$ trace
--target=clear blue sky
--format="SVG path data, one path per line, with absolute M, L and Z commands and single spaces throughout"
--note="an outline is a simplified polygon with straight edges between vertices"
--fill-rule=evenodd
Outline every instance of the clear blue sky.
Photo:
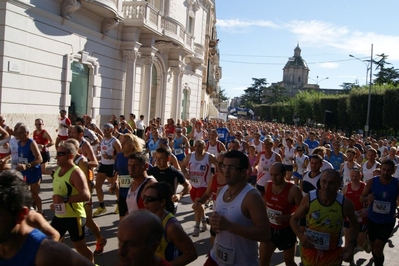
M 220 64 L 222 68 L 222 78 L 219 84 L 230 98 L 242 95 L 247 87 L 251 86 L 253 78 L 266 78 L 268 83 L 281 81 L 283 74 L 282 70 L 289 57 L 293 56 L 295 47 L 299 43 L 302 57 L 307 63 L 310 69 L 309 76 L 309 83 L 315 84 L 318 76 L 320 88 L 338 89 L 345 82 L 365 84 L 367 66 L 362 62 L 349 57 L 349 53 L 363 59 L 370 59 L 372 42 L 374 47 L 373 55 L 385 53 L 388 57 L 387 62 L 391 63 L 395 68 L 399 68 L 399 1 L 373 1 L 369 0 L 355 1 L 346 0 L 326 1 L 321 0 L 315 1 L 306 0 L 300 1 L 287 0 L 277 1 L 255 0 L 246 1 L 238 0 L 216 0 L 217 36 L 220 41 L 218 45 L 220 52 Z

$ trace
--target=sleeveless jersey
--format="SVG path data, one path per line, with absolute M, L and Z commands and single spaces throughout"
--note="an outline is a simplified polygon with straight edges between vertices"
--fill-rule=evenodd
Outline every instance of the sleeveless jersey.
M 306 234 L 312 237 L 315 249 L 322 250 L 333 250 L 342 246 L 342 230 L 345 217 L 343 214 L 343 205 L 344 197 L 341 193 L 337 193 L 335 200 L 331 205 L 327 206 L 320 203 L 317 197 L 318 191 L 314 190 L 309 193 L 309 210 L 306 216 Z
M 350 170 L 351 170 L 348 166 L 348 162 L 344 162 L 343 169 L 343 185 L 345 185 L 349 183 L 351 181 L 350 176 Z M 355 163 L 354 165 L 356 165 Z
M 198 140 L 203 139 L 204 130 L 203 132 L 202 128 L 199 133 L 196 129 L 192 129 L 194 130 L 194 135 L 193 133 L 194 139 L 194 140 Z
M 366 216 L 365 218 L 360 217 L 360 212 L 365 208 L 365 204 L 360 202 L 360 200 L 359 200 L 362 193 L 366 184 L 364 182 L 360 182 L 360 186 L 356 191 L 352 189 L 352 184 L 351 182 L 347 184 L 347 191 L 346 189 L 345 197 L 352 201 L 354 205 L 355 213 L 356 216 L 359 223 L 364 224 L 365 224 L 367 220 Z
M 39 249 L 41 245 L 42 241 L 48 237 L 41 232 L 41 231 L 37 229 L 33 229 L 26 237 L 21 247 L 15 255 L 11 259 L 5 260 L 0 258 L 0 266 L 18 265 L 19 266 L 29 266 L 36 265 L 35 260 L 36 262 L 36 256 Z
M 298 155 L 294 157 L 295 162 L 297 167 L 297 169 L 295 169 L 295 173 L 296 172 L 302 176 L 306 170 L 307 164 L 305 164 L 306 159 L 308 158 L 307 156 L 303 154 L 302 156 L 298 156 Z
M 215 156 L 216 157 L 220 154 L 221 150 L 220 145 L 222 145 L 218 142 L 215 143 L 217 144 L 213 146 L 209 143 L 211 142 L 207 142 L 205 146 L 205 150 L 209 153 Z
M 218 178 L 217 180 L 218 173 L 215 173 L 212 178 L 211 193 L 212 191 L 212 200 L 214 200 L 215 201 L 219 190 L 226 185 L 224 184 L 219 184 L 218 182 Z
M 59 123 L 58 131 L 58 135 L 61 136 L 68 136 L 68 128 L 63 126 L 67 126 L 71 125 L 71 122 L 69 118 L 65 117 L 63 119 L 61 118 L 58 119 L 58 125 Z
M 147 177 L 137 188 L 135 191 L 131 191 L 131 189 L 130 188 L 126 197 L 126 201 L 128 209 L 129 214 L 130 213 L 135 210 L 142 209 L 144 209 L 144 203 L 142 197 L 141 198 L 142 190 L 143 190 L 145 186 L 152 177 Z
M 249 145 L 251 145 L 255 146 L 255 150 L 260 153 L 260 151 L 261 153 L 263 149 L 262 145 L 263 147 L 263 142 L 261 141 L 260 140 L 258 145 L 255 144 L 254 140 L 250 140 L 252 141 L 249 141 Z
M 362 165 L 363 181 L 363 182 L 367 182 L 368 180 L 373 178 L 374 176 L 373 177 L 373 173 L 375 169 L 376 167 L 377 169 L 378 164 L 376 161 L 373 166 L 369 169 L 368 167 L 367 169 L 367 162 L 366 162 Z
M 111 138 L 107 140 L 107 139 L 104 138 L 101 142 L 100 145 L 101 155 L 105 154 L 110 155 L 108 156 L 114 155 L 114 149 L 113 144 L 116 139 L 115 137 L 111 136 Z M 113 165 L 115 161 L 114 159 L 105 159 L 102 155 L 101 157 L 101 164 L 108 165 Z
M 293 160 L 288 158 L 294 158 L 295 156 L 295 149 L 294 147 L 288 148 L 290 147 L 285 147 L 284 149 L 283 164 L 288 165 L 293 165 Z
M 39 144 L 43 145 L 41 152 L 42 153 L 48 152 L 48 148 L 44 146 L 50 141 L 48 139 L 44 138 L 44 133 L 47 131 L 43 130 L 39 133 L 38 134 L 36 129 L 33 133 L 33 138 L 36 143 Z
M 150 151 L 150 155 L 152 159 L 153 158 L 156 151 L 159 147 L 159 139 L 160 141 L 159 137 L 155 142 L 154 139 L 149 140 L 147 143 L 147 147 Z
M 330 156 L 329 161 L 332 165 L 334 169 L 334 170 L 339 171 L 340 169 L 341 164 L 344 162 L 344 157 L 342 153 L 340 151 L 338 155 L 335 155 L 333 151 Z
M 373 183 L 370 192 L 371 194 L 372 192 L 375 198 L 373 202 L 369 205 L 368 210 L 368 218 L 372 221 L 379 224 L 392 223 L 396 221 L 395 215 L 396 209 L 396 201 L 398 194 L 398 179 L 392 178 L 391 182 L 386 185 L 381 183 L 378 176 L 373 178 Z
M 272 189 L 273 181 L 269 181 L 267 184 L 267 188 L 264 195 L 264 198 L 266 202 L 267 212 L 271 228 L 278 229 L 282 229 L 290 226 L 289 220 L 281 224 L 278 224 L 275 219 L 275 215 L 289 215 L 293 213 L 296 209 L 295 203 L 288 203 L 288 197 L 290 190 L 294 183 L 287 182 L 286 185 L 281 192 L 277 195 L 273 193 Z
M 25 145 L 21 147 L 21 143 L 22 142 L 18 141 L 18 163 L 22 164 L 26 164 L 30 163 L 35 160 L 35 158 L 30 148 L 30 146 L 33 141 L 32 139 L 28 139 Z M 30 168 L 21 172 L 25 179 L 28 183 L 32 183 L 28 180 L 34 180 L 41 176 L 41 171 L 40 164 L 33 166 Z M 34 182 L 35 183 L 38 181 Z
M 209 157 L 209 153 L 205 153 L 204 157 L 201 161 L 197 161 L 195 157 L 195 152 L 193 152 L 192 154 L 191 152 L 190 160 L 188 164 L 190 181 L 191 185 L 196 188 L 205 187 L 207 187 L 207 183 L 210 177 L 211 172 L 210 171 Z
M 260 159 L 258 165 L 258 172 L 257 179 L 256 183 L 260 186 L 264 186 L 268 180 L 269 181 L 271 179 L 270 176 L 270 168 L 272 164 L 276 161 L 276 153 L 274 152 L 272 152 L 272 154 L 270 158 L 268 159 L 266 158 L 264 150 L 261 154 Z
M 124 197 L 128 197 L 127 196 L 131 183 L 133 182 L 133 178 L 131 178 L 129 174 L 128 163 L 128 157 L 125 157 L 123 152 L 118 152 L 120 153 L 117 153 L 114 166 L 114 170 L 118 172 L 119 190 L 120 196 Z
M 254 266 L 259 264 L 258 259 L 258 244 L 257 242 L 230 232 L 226 230 L 222 230 L 215 236 L 215 243 L 210 253 L 211 258 L 219 265 L 239 265 Z M 228 186 L 223 187 L 220 191 L 215 204 L 214 211 L 226 217 L 229 221 L 233 221 L 241 226 L 249 227 L 254 225 L 251 219 L 244 216 L 241 211 L 241 205 L 247 193 L 256 188 L 248 184 L 247 184 L 232 202 L 226 202 L 222 199 L 224 194 L 228 188 Z
M 321 172 L 317 175 L 311 179 L 310 174 L 312 172 L 308 171 L 310 172 L 306 172 L 303 177 L 302 190 L 303 195 L 305 195 L 311 191 L 317 189 L 319 185 L 318 182 L 321 176 L 322 172 Z
M 185 158 L 185 154 L 184 150 L 183 143 L 184 138 L 182 136 L 180 137 L 175 137 L 175 138 L 173 142 L 173 153 L 179 161 L 181 161 Z
M 162 223 L 164 230 L 163 235 L 160 242 L 155 254 L 159 257 L 166 260 L 167 261 L 172 261 L 178 258 L 182 253 L 172 242 L 168 242 L 167 239 L 167 229 L 171 224 L 175 223 L 179 223 L 172 213 L 168 212 L 164 218 L 163 217 Z
M 53 191 L 55 195 L 68 196 L 73 196 L 79 194 L 76 188 L 71 185 L 70 181 L 71 173 L 75 170 L 79 168 L 74 165 L 62 176 L 58 176 L 61 169 L 60 167 L 56 170 L 54 174 L 53 185 Z M 62 218 L 82 217 L 85 218 L 86 214 L 83 202 L 76 202 L 72 203 L 62 203 L 54 204 L 55 212 L 55 216 Z

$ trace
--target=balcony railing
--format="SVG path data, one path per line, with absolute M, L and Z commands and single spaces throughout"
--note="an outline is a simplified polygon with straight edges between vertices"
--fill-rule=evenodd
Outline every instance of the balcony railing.
M 124 1 L 122 7 L 122 14 L 124 18 L 124 25 L 129 26 L 135 26 L 140 28 L 144 31 L 150 31 L 165 37 L 169 37 L 187 48 L 193 51 L 193 40 L 192 36 L 186 33 L 184 26 L 174 19 L 166 16 L 160 11 L 146 1 Z

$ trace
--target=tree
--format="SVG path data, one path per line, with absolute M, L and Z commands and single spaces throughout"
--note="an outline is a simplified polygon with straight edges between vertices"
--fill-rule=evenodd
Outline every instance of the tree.
M 268 83 L 267 84 L 266 78 L 262 78 L 258 79 L 256 78 L 252 78 L 253 82 L 254 82 L 251 87 L 248 87 L 245 91 L 244 89 L 245 94 L 243 96 L 245 100 L 245 102 L 252 102 L 255 104 L 261 104 L 262 102 L 263 94 L 265 90 Z
M 376 65 L 375 71 L 380 71 L 376 74 L 373 75 L 377 78 L 374 79 L 374 83 L 378 85 L 382 85 L 386 84 L 395 86 L 399 84 L 399 71 L 392 66 L 391 67 L 387 67 L 387 65 L 391 65 L 392 64 L 387 62 L 388 55 L 386 55 L 383 53 L 379 55 L 376 56 L 380 58 L 379 60 L 373 60 L 373 64 L 377 64 Z
M 218 101 L 221 102 L 227 101 L 229 99 L 226 94 L 224 89 L 223 89 L 219 87 Z
M 343 91 L 344 90 L 350 91 L 354 86 L 357 86 L 353 83 L 344 82 L 342 85 L 339 86 L 342 87 Z
M 266 87 L 266 91 L 270 91 L 270 93 L 266 93 L 265 98 L 265 102 L 267 103 L 271 103 L 284 102 L 288 100 L 290 98 L 286 96 L 286 91 L 287 91 L 284 87 L 276 86 L 271 86 L 267 88 Z

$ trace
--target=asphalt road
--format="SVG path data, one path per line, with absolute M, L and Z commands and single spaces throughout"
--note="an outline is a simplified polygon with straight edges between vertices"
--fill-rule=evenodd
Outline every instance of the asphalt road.
M 95 257 L 95 263 L 102 266 L 117 265 L 118 260 L 117 249 L 118 251 L 117 228 L 119 221 L 119 216 L 113 213 L 116 206 L 115 196 L 109 194 L 107 184 L 104 184 L 103 188 L 105 192 L 105 204 L 107 208 L 107 212 L 105 215 L 95 218 L 96 223 L 100 226 L 102 235 L 107 238 L 108 242 L 104 249 L 104 253 Z M 203 265 L 206 259 L 206 255 L 209 251 L 210 244 L 209 237 L 209 231 L 201 233 L 199 237 L 192 237 L 194 222 L 193 212 L 191 208 L 191 199 L 186 195 L 180 202 L 177 213 L 177 219 L 181 222 L 182 226 L 195 244 L 198 254 L 198 259 L 189 265 Z M 399 265 L 397 260 L 399 253 L 399 249 L 396 247 L 399 243 L 398 231 L 398 224 L 393 231 L 393 235 L 390 239 L 385 248 L 385 265 Z M 51 176 L 44 176 L 41 188 L 41 197 L 43 201 L 43 208 L 45 211 L 45 217 L 50 222 L 53 216 L 52 212 L 49 208 L 52 196 Z M 359 250 L 355 255 L 355 265 L 372 265 L 371 255 Z M 283 253 L 277 249 L 273 256 L 271 265 L 285 265 L 283 259 Z M 92 234 L 86 237 L 88 246 L 94 251 L 95 247 L 95 238 Z M 72 246 L 67 234 L 63 242 L 69 246 Z M 94 209 L 98 206 L 95 194 L 93 195 Z M 300 260 L 298 250 L 294 260 L 299 264 Z M 205 213 L 210 214 L 213 210 L 207 209 Z

